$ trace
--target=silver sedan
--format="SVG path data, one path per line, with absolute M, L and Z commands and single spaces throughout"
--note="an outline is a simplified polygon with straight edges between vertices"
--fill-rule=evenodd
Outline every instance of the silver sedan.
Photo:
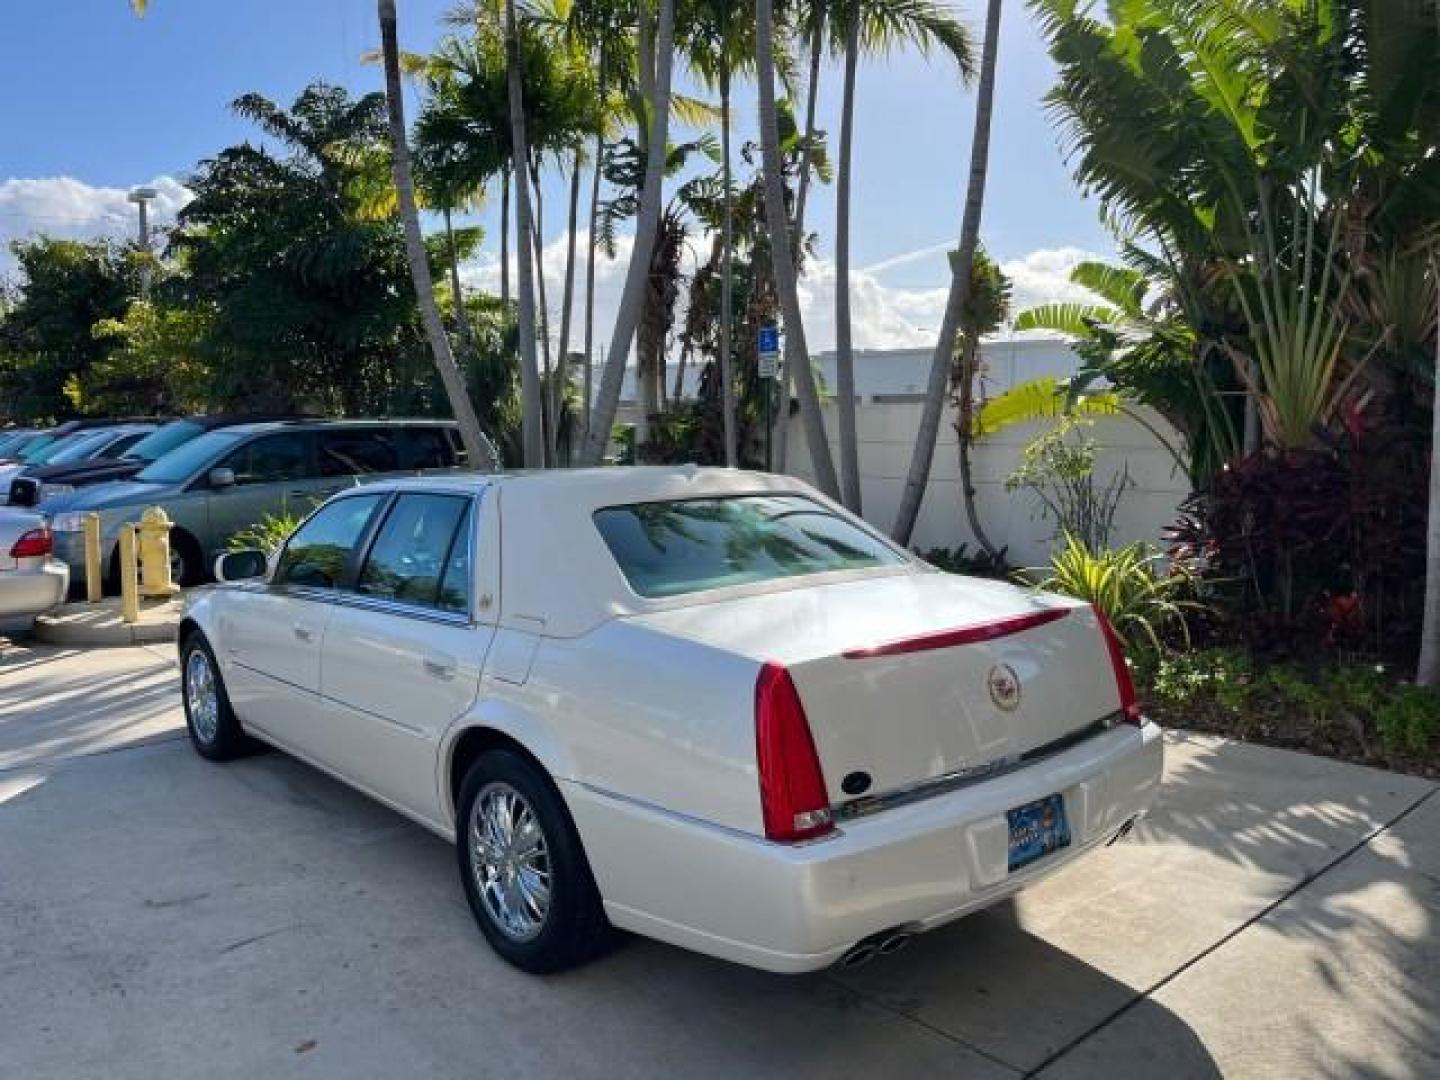
M 38 514 L 8 513 L 0 517 L 0 617 L 22 617 L 42 614 L 64 602 L 69 587 L 69 571 L 67 565 L 53 556 L 52 535 L 44 517 Z

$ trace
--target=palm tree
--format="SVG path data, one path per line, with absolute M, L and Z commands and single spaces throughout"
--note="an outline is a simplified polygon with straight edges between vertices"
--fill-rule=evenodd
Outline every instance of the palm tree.
M 969 178 L 958 252 L 952 263 L 952 279 L 938 342 L 933 354 L 921 421 L 891 538 L 908 546 L 927 486 L 949 379 L 956 339 L 970 291 L 988 168 L 989 142 L 1002 0 L 988 0 L 983 40 Z
M 981 524 L 975 500 L 971 454 L 976 433 L 975 398 L 980 343 L 983 336 L 998 329 L 1009 315 L 1011 284 L 999 267 L 983 250 L 976 250 L 972 268 L 972 280 L 961 325 L 961 339 L 953 377 L 957 411 L 957 443 L 962 505 L 967 523 L 975 540 L 992 559 L 998 559 L 999 553 Z
M 730 0 L 698 0 L 686 9 L 684 50 L 691 68 L 705 84 L 717 88 L 720 100 L 722 213 L 720 243 L 721 295 L 719 307 L 719 348 L 722 414 L 725 464 L 733 469 L 738 463 L 733 327 L 734 230 L 734 199 L 731 92 L 734 77 L 754 62 L 754 26 L 742 18 L 735 18 L 736 9 Z
M 950 54 L 957 63 L 962 81 L 970 79 L 973 49 L 967 30 L 944 9 L 925 0 L 878 3 L 849 0 L 830 22 L 843 38 L 839 44 L 844 60 L 839 155 L 837 175 L 836 268 L 836 380 L 842 493 L 845 506 L 858 513 L 861 505 L 854 388 L 850 280 L 851 171 L 856 74 L 861 50 L 883 51 L 903 41 L 915 44 L 924 52 L 934 43 Z
M 624 372 L 641 313 L 651 261 L 660 224 L 662 186 L 668 138 L 675 22 L 675 0 L 659 0 L 658 20 L 653 23 L 648 13 L 642 10 L 639 22 L 639 80 L 647 123 L 641 127 L 647 142 L 647 167 L 638 210 L 634 245 L 601 381 L 581 459 L 584 464 L 599 464 L 608 446 Z
M 756 0 L 756 62 L 759 91 L 759 123 L 763 162 L 765 215 L 772 238 L 771 255 L 786 333 L 786 355 L 800 398 L 802 415 L 812 467 L 818 487 L 829 496 L 839 498 L 839 490 L 810 359 L 799 302 L 796 267 L 784 197 L 775 90 L 775 26 L 772 0 Z
M 526 173 L 529 152 L 526 136 L 519 29 L 514 0 L 504 0 L 504 34 L 511 135 L 511 152 L 515 174 L 514 190 L 516 209 L 518 316 L 523 410 L 523 461 L 526 468 L 542 468 L 545 461 L 541 384 L 537 366 L 535 289 L 531 239 L 532 230 L 531 209 Z
M 419 221 L 411 169 L 407 132 L 404 116 L 395 5 L 394 0 L 378 0 L 378 12 L 381 34 L 395 181 L 408 261 L 423 323 L 435 364 L 456 419 L 469 461 L 482 468 L 493 469 L 498 466 L 488 442 L 483 435 L 460 370 L 456 362 L 435 301 L 427 256 Z

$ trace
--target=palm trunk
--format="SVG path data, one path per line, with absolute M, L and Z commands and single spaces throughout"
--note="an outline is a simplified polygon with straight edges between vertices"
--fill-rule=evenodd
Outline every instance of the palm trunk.
M 554 366 L 551 347 L 548 319 L 548 296 L 543 247 L 543 197 L 538 167 L 532 163 L 530 172 L 534 190 L 534 213 L 531 239 L 533 246 L 538 297 L 538 322 L 541 362 L 542 366 L 541 397 L 542 426 L 546 453 L 545 462 L 547 467 L 554 465 L 557 443 L 555 415 L 551 405 Z
M 456 420 L 469 462 L 476 467 L 493 471 L 497 465 L 488 440 L 484 436 L 469 397 L 464 378 L 456 362 L 435 301 L 432 280 L 418 216 L 404 116 L 395 5 L 394 0 L 378 0 L 378 17 L 380 25 L 390 134 L 393 154 L 393 169 L 407 257 L 423 325 L 429 342 L 433 359 Z
M 578 237 L 578 213 L 580 197 L 580 170 L 582 163 L 582 148 L 577 144 L 573 156 L 568 210 L 567 233 L 567 250 L 564 281 L 559 346 L 560 368 L 562 372 L 568 372 L 572 325 L 572 309 L 574 298 L 577 265 L 576 252 Z
M 854 513 L 861 513 L 861 491 L 857 443 L 850 294 L 850 223 L 854 96 L 859 47 L 859 0 L 850 0 L 847 16 L 837 190 L 836 258 L 836 378 L 842 503 Z
M 443 217 L 448 249 L 452 296 L 452 308 L 461 340 L 465 347 L 467 354 L 473 352 L 472 328 L 469 323 L 465 310 L 458 269 L 458 252 L 453 229 L 451 209 L 447 205 L 443 212 Z
M 1417 684 L 1433 688 L 1440 687 L 1440 255 L 1431 264 L 1436 296 L 1436 371 L 1432 421 L 1432 449 L 1429 485 L 1426 565 L 1421 647 L 1416 678 Z
M 961 315 L 969 299 L 975 250 L 977 246 L 988 167 L 989 146 L 1002 0 L 988 0 L 968 185 L 958 252 L 952 270 L 952 279 L 937 345 L 933 354 L 922 415 L 892 536 L 899 544 L 909 544 L 928 483 L 941 418 L 944 407 Z
M 811 147 L 816 137 L 816 115 L 821 68 L 824 16 L 820 11 L 811 36 L 804 137 L 805 145 L 802 154 L 802 165 L 798 185 L 793 230 L 797 239 L 804 235 L 805 212 L 811 175 L 810 162 Z M 772 468 L 777 472 L 784 472 L 787 466 L 790 422 L 789 405 L 794 384 L 794 373 L 791 365 L 787 362 L 777 383 L 780 402 L 771 423 Z
M 759 92 L 759 121 L 762 149 L 765 214 L 771 241 L 772 264 L 786 332 L 786 359 L 799 394 L 813 473 L 818 487 L 831 498 L 839 498 L 838 485 L 808 351 L 799 303 L 795 260 L 791 247 L 790 224 L 784 201 L 774 82 L 774 24 L 772 0 L 756 0 L 757 32 L 757 77 Z
M 595 157 L 592 170 L 587 243 L 587 263 L 584 332 L 584 363 L 583 386 L 584 399 L 581 415 L 582 436 L 588 437 L 590 430 L 590 419 L 593 402 L 593 335 L 595 286 L 596 236 L 600 186 L 605 145 L 604 135 L 602 130 L 596 134 Z M 603 104 L 606 96 L 606 54 L 603 38 L 598 56 L 599 78 L 598 94 Z
M 967 341 L 963 348 L 959 376 L 958 456 L 963 510 L 970 530 L 976 541 L 991 559 L 998 559 L 998 552 L 981 525 L 975 500 L 975 489 L 973 484 L 971 452 L 974 445 L 974 392 L 978 352 L 978 339 Z
M 811 150 L 816 134 L 816 116 L 821 66 L 825 13 L 823 5 L 815 6 L 815 23 L 811 33 L 804 135 L 805 139 L 798 182 L 794 218 L 794 228 L 797 238 L 803 234 L 806 207 L 811 175 Z
M 733 208 L 730 100 L 730 73 L 723 64 L 720 74 L 723 207 L 722 226 L 721 281 L 721 316 L 719 334 L 724 452 L 726 467 L 738 468 L 738 456 L 735 389 L 733 370 L 734 362 L 732 345 L 733 253 Z
M 675 13 L 674 0 L 660 0 L 658 26 L 653 47 L 655 78 L 648 99 L 650 127 L 645 180 L 641 193 L 634 246 L 608 351 L 582 459 L 585 464 L 599 464 L 608 446 L 625 368 L 640 315 L 659 226 L 663 178 L 667 146 Z M 648 63 L 642 54 L 641 65 Z
M 508 310 L 511 298 L 511 284 L 509 264 L 510 224 L 510 209 L 511 205 L 510 188 L 510 171 L 508 165 L 502 169 L 501 241 L 501 293 L 502 305 Z
M 505 39 L 508 100 L 511 128 L 511 163 L 515 173 L 516 232 L 519 339 L 521 375 L 523 464 L 528 468 L 544 467 L 544 439 L 540 380 L 537 368 L 535 295 L 530 239 L 532 232 L 530 199 L 525 170 L 529 157 L 525 129 L 521 62 L 514 0 L 505 0 Z

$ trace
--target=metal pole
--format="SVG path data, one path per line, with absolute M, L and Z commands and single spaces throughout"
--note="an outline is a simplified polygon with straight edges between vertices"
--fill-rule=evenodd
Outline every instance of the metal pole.
M 148 221 L 148 202 L 157 197 L 158 193 L 154 188 L 142 187 L 132 190 L 128 198 L 138 206 L 138 244 L 143 260 L 140 270 L 140 292 L 142 300 L 148 300 L 150 291 L 152 277 L 150 237 Z
M 773 472 L 773 450 L 772 446 L 773 438 L 773 426 L 771 417 L 772 411 L 774 388 L 773 384 L 775 380 L 766 378 L 765 409 L 766 453 L 766 472 Z

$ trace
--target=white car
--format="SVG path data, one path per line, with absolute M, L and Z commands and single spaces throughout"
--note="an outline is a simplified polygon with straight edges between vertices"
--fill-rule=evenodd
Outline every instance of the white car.
M 43 614 L 64 602 L 69 586 L 68 566 L 53 556 L 53 535 L 44 516 L 37 512 L 12 512 L 0 514 L 0 617 L 30 617 Z
M 267 569 L 257 552 L 221 557 L 218 586 L 193 593 L 179 638 L 189 737 L 207 759 L 237 757 L 253 735 L 334 775 L 456 843 L 462 883 L 481 930 L 500 955 L 529 972 L 557 971 L 596 954 L 616 927 L 773 972 L 802 972 L 894 951 L 914 935 L 996 902 L 1123 833 L 1147 809 L 1161 777 L 1161 732 L 1141 717 L 1116 638 L 1088 604 L 935 571 L 799 481 L 783 476 L 684 467 L 610 469 L 378 482 L 337 495 L 307 520 Z

